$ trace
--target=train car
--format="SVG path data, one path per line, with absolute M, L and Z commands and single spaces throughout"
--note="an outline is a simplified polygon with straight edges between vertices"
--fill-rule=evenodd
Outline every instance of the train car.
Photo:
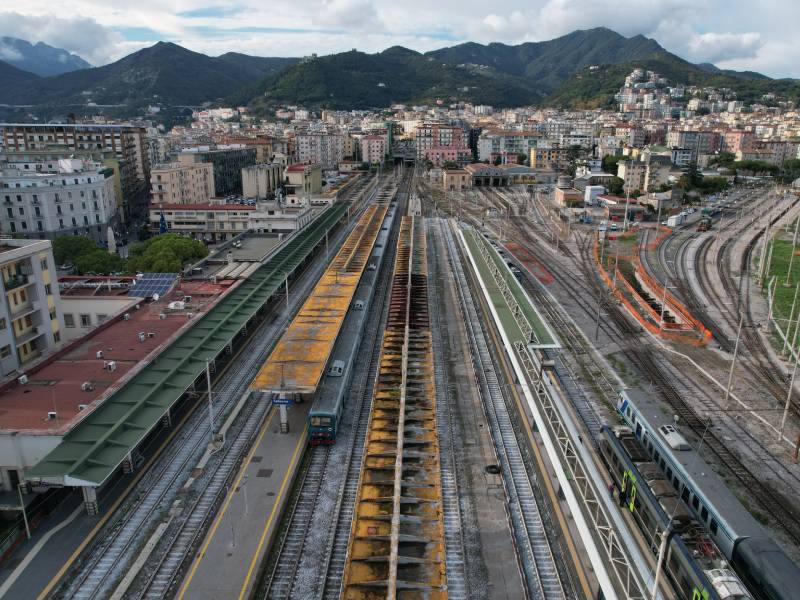
M 685 446 L 689 449 L 679 450 L 671 447 L 661 430 L 666 426 L 674 427 L 674 419 L 663 412 L 661 406 L 647 393 L 634 387 L 618 392 L 617 411 L 643 447 L 691 511 L 693 516 L 708 529 L 710 536 L 754 595 L 760 600 L 798 600 L 797 584 L 800 580 L 800 569 L 783 551 L 733 494 L 726 484 L 690 445 Z
M 752 600 L 744 585 L 730 568 L 727 561 L 702 528 L 691 516 L 688 510 L 655 465 L 629 429 L 604 426 L 601 430 L 600 451 L 619 492 L 620 504 L 629 510 L 651 551 L 657 556 L 664 535 L 668 536 L 662 571 L 676 593 L 676 598 L 715 600 Z
M 309 441 L 310 445 L 333 444 L 336 440 L 344 404 L 346 400 L 345 393 L 349 386 L 352 376 L 354 362 L 359 350 L 364 327 L 367 320 L 369 306 L 373 296 L 376 280 L 383 264 L 384 254 L 395 217 L 396 210 L 391 210 L 386 216 L 374 244 L 372 253 L 355 293 L 349 310 L 337 339 L 308 417 Z

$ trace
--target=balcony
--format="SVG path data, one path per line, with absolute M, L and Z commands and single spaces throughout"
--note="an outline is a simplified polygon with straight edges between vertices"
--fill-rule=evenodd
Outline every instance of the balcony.
M 32 283 L 32 279 L 28 276 L 23 274 L 18 274 L 4 281 L 4 284 L 7 292 L 11 291 L 18 288 Z
M 41 326 L 35 326 L 21 334 L 15 336 L 15 345 L 18 347 L 39 337 L 44 334 L 45 328 Z

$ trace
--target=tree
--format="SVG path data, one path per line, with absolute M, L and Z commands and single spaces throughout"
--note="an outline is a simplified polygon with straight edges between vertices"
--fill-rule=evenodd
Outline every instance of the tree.
M 499 155 L 498 157 L 496 157 L 493 164 L 496 166 L 500 166 L 502 163 L 502 159 Z
M 618 171 L 618 162 L 627 158 L 623 156 L 611 155 L 606 155 L 601 161 L 603 172 L 608 173 L 613 175 L 617 175 Z
M 608 188 L 609 193 L 615 195 L 620 195 L 624 193 L 624 179 L 614 176 L 609 183 Z
M 522 165 L 527 165 L 528 163 L 528 157 L 527 155 L 523 153 L 519 153 L 517 156 L 517 164 Z
M 445 161 L 443 165 L 443 169 L 448 170 L 458 169 L 458 164 L 452 161 Z
M 194 262 L 208 255 L 208 250 L 203 243 L 177 234 L 163 234 L 150 239 L 145 242 L 132 246 L 130 250 L 131 257 L 128 264 L 128 269 L 132 271 L 145 272 L 178 272 L 187 264 Z
M 53 251 L 55 260 L 58 265 L 69 263 L 75 264 L 78 258 L 99 249 L 99 246 L 92 240 L 85 236 L 64 236 L 56 238 L 53 242 Z
M 84 254 L 76 258 L 74 262 L 76 271 L 80 274 L 92 273 L 106 275 L 123 271 L 125 270 L 125 262 L 119 255 L 110 253 L 97 247 L 92 251 Z

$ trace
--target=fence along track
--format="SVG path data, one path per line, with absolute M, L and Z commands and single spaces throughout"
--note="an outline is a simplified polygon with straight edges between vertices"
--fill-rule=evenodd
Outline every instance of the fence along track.
M 373 598 L 446 599 L 445 548 L 441 496 L 439 454 L 431 331 L 428 312 L 426 242 L 422 222 L 411 217 L 402 217 L 391 289 L 389 311 L 366 443 L 353 525 L 345 568 L 343 598 L 350 600 Z

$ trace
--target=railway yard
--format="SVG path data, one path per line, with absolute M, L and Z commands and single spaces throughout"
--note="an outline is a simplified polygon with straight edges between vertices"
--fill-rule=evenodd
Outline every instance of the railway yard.
M 796 600 L 800 572 L 800 404 L 794 386 L 798 353 L 800 260 L 785 264 L 781 248 L 794 255 L 800 196 L 774 187 L 735 185 L 727 195 L 692 212 L 681 226 L 667 227 L 659 220 L 606 222 L 599 208 L 586 208 L 580 218 L 557 207 L 551 186 L 516 185 L 445 192 L 427 183 L 413 165 L 398 164 L 387 173 L 365 175 L 303 229 L 286 238 L 217 301 L 83 420 L 29 475 L 34 492 L 57 494 L 63 510 L 54 512 L 0 569 L 0 598 L 365 599 L 605 599 Z

